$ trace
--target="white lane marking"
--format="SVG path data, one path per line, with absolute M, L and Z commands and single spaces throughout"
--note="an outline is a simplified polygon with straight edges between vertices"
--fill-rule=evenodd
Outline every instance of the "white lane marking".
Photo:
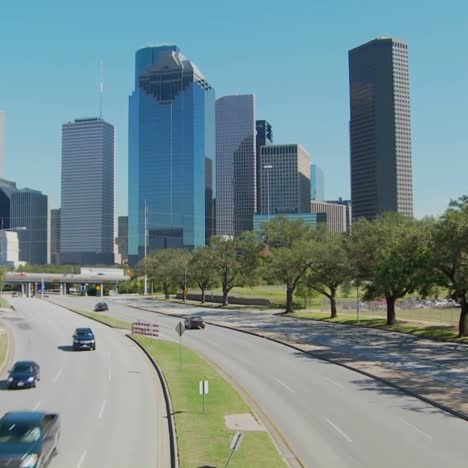
M 62 367 L 57 373 L 53 379 L 53 382 L 56 383 L 62 374 L 63 370 Z
M 82 465 L 87 455 L 87 451 L 85 449 L 84 451 L 80 457 L 80 458 L 77 465 L 76 464 L 76 468 L 81 468 Z
M 111 381 L 112 375 L 111 369 L 109 369 L 108 372 L 108 380 Z
M 432 436 L 431 436 L 415 426 L 406 421 L 405 419 L 401 418 L 400 418 L 405 424 L 414 430 L 420 433 L 429 439 L 433 440 L 432 439 Z
M 106 405 L 106 400 L 104 400 L 101 406 L 98 416 L 99 419 L 103 419 L 102 418 Z
M 328 377 L 324 377 L 324 379 L 336 386 L 342 389 L 344 389 L 344 385 L 340 384 L 342 383 L 337 382 L 334 380 Z
M 327 418 L 325 418 L 326 422 L 331 426 L 344 438 L 349 442 L 352 442 L 352 439 L 342 430 L 329 419 Z
M 291 392 L 295 393 L 295 390 L 290 387 L 279 379 L 277 378 L 275 378 L 276 381 L 285 388 Z
M 38 408 L 41 402 L 39 401 L 34 405 L 33 410 L 39 409 Z

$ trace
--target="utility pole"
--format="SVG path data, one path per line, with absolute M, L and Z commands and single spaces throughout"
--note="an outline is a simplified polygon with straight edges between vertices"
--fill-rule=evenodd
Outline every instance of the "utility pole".
M 148 291 L 147 276 L 147 244 L 148 222 L 148 211 L 147 202 L 145 199 L 144 208 L 144 272 L 145 270 L 144 278 L 144 295 L 146 296 Z

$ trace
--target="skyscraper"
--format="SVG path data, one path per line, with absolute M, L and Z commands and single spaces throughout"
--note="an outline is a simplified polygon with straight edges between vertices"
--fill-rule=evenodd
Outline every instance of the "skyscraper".
M 128 264 L 128 216 L 118 216 L 118 238 L 117 236 L 116 241 L 118 248 L 118 253 L 120 257 L 121 264 Z
M 275 214 L 310 213 L 310 155 L 301 145 L 294 144 L 290 145 L 273 145 L 261 147 L 260 164 L 260 194 L 261 198 L 260 209 L 260 214 Z
M 109 265 L 114 264 L 114 127 L 100 118 L 85 118 L 64 124 L 62 128 L 62 161 L 60 263 L 64 264 Z
M 265 120 L 256 120 L 256 169 L 257 205 L 256 209 L 257 213 L 260 213 L 260 205 L 261 201 L 260 190 L 260 162 L 261 146 L 273 145 L 273 133 L 271 124 Z
M 389 38 L 376 39 L 349 51 L 350 115 L 351 195 L 354 220 L 363 217 L 371 219 L 387 211 L 396 211 L 411 217 L 413 213 L 410 107 L 409 84 L 408 51 L 406 43 Z
M 216 101 L 216 180 L 217 188 L 216 211 L 216 235 L 237 235 L 246 230 L 252 230 L 253 216 L 256 210 L 256 160 L 255 97 L 251 95 L 235 95 L 222 97 Z
M 48 206 L 48 197 L 39 191 L 29 189 L 25 188 L 11 193 L 11 217 L 10 222 L 11 228 L 25 228 L 18 231 L 19 247 L 20 251 L 19 256 L 20 261 L 24 261 L 30 264 L 41 265 L 49 263 L 49 258 L 50 254 L 48 240 L 49 213 Z
M 0 178 L 3 178 L 4 168 L 4 157 L 5 135 L 5 112 L 0 110 Z
M 10 227 L 11 198 L 12 194 L 18 191 L 17 187 L 15 182 L 9 181 L 4 179 L 0 179 L 0 229 L 6 229 Z
M 322 201 L 324 200 L 324 176 L 323 172 L 319 166 L 312 164 L 311 167 L 311 200 Z
M 170 247 L 192 248 L 204 245 L 212 232 L 214 183 L 213 178 L 215 146 L 215 92 L 196 65 L 185 57 L 176 46 L 172 46 L 147 47 L 137 51 L 135 67 L 135 88 L 129 100 L 129 261 L 132 265 L 143 256 L 145 240 L 145 210 L 147 215 L 148 250 Z
M 59 209 L 52 209 L 50 212 L 50 255 L 51 259 L 50 260 L 51 264 L 58 264 L 60 257 L 60 244 L 61 220 L 60 216 L 61 210 Z

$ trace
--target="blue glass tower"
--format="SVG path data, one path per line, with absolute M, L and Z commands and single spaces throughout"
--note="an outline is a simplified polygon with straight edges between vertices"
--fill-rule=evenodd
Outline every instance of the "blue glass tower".
M 135 79 L 135 89 L 129 100 L 129 196 L 128 245 L 129 261 L 132 265 L 143 256 L 144 243 L 145 201 L 148 208 L 148 251 L 164 248 L 192 248 L 205 245 L 206 241 L 213 232 L 214 220 L 213 202 L 214 190 L 215 118 L 215 92 L 195 65 L 179 52 L 176 46 L 145 47 L 136 53 Z

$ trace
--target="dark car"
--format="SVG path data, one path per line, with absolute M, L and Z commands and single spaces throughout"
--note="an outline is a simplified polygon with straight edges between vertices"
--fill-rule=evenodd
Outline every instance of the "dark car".
M 35 387 L 37 383 L 40 379 L 40 366 L 36 363 L 32 361 L 17 361 L 9 372 L 8 381 L 8 388 L 26 388 Z
M 206 326 L 206 322 L 200 317 L 190 317 L 185 319 L 185 328 L 188 329 L 204 329 Z
M 89 349 L 96 350 L 96 340 L 94 334 L 90 328 L 77 328 L 73 337 L 73 350 Z
M 95 305 L 94 311 L 108 311 L 109 309 L 108 304 L 104 302 L 100 302 Z
M 60 436 L 60 422 L 58 414 L 48 414 L 40 412 L 7 412 L 0 420 L 0 467 L 17 468 L 42 468 L 49 462 L 57 450 L 57 447 Z

